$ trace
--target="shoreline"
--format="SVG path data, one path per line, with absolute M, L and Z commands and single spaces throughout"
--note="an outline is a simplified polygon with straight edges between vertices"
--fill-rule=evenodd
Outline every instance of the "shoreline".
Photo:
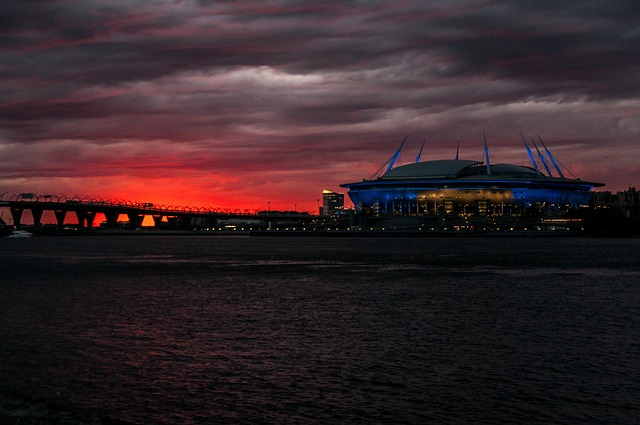
M 575 230 L 501 230 L 497 231 L 465 230 L 380 229 L 353 230 L 347 229 L 328 230 L 266 229 L 208 230 L 204 229 L 184 230 L 174 230 L 149 228 L 127 229 L 62 230 L 64 231 L 41 230 L 35 231 L 28 226 L 23 226 L 22 229 L 32 233 L 36 237 L 98 237 L 121 236 L 186 236 L 209 237 L 294 237 L 373 238 L 452 238 L 552 238 L 575 237 L 598 238 L 604 237 L 621 238 L 635 238 L 640 237 L 638 233 L 594 232 Z

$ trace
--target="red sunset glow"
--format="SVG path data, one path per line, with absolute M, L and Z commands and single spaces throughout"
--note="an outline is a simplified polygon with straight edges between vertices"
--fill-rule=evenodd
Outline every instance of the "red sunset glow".
M 315 212 L 323 189 L 341 191 L 340 184 L 368 178 L 395 150 L 407 131 L 412 132 L 404 151 L 405 161 L 412 161 L 426 136 L 424 159 L 452 158 L 460 138 L 462 158 L 481 159 L 484 128 L 492 155 L 498 162 L 527 163 L 518 131 L 541 135 L 555 155 L 576 177 L 607 183 L 603 190 L 622 190 L 640 183 L 638 162 L 640 129 L 639 36 L 635 28 L 637 12 L 603 2 L 600 9 L 558 3 L 551 11 L 546 4 L 488 3 L 483 1 L 342 3 L 273 1 L 259 2 L 167 1 L 114 3 L 54 0 L 46 2 L 15 2 L 3 6 L 0 77 L 0 192 L 33 192 L 124 199 L 168 205 L 250 209 L 266 208 Z

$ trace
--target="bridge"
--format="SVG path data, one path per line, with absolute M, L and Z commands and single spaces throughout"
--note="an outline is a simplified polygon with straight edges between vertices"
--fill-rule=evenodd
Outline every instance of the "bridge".
M 118 220 L 121 215 L 127 215 L 127 227 L 131 229 L 140 228 L 146 215 L 152 217 L 155 228 L 165 228 L 177 230 L 196 228 L 218 227 L 224 222 L 243 222 L 252 223 L 259 227 L 271 227 L 272 224 L 283 225 L 311 226 L 318 223 L 321 217 L 304 212 L 217 208 L 185 207 L 160 205 L 147 202 L 135 202 L 126 200 L 84 196 L 70 196 L 52 194 L 18 193 L 10 194 L 6 192 L 0 194 L 0 208 L 9 208 L 15 228 L 20 229 L 24 211 L 30 211 L 33 218 L 33 229 L 37 231 L 43 229 L 42 216 L 46 210 L 54 213 L 57 224 L 57 230 L 63 231 L 68 214 L 75 214 L 77 221 L 77 231 L 92 230 L 96 227 L 94 221 L 97 214 L 103 214 L 106 221 L 99 226 L 109 229 L 123 226 Z

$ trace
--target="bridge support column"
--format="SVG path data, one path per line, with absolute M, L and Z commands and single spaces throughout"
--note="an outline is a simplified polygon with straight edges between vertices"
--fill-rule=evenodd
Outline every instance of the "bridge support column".
M 23 211 L 23 209 L 21 208 L 12 207 L 10 209 L 14 226 L 19 230 L 21 226 L 20 222 Z
M 75 211 L 78 222 L 78 229 L 79 231 L 83 231 L 85 226 L 85 221 L 87 213 L 81 210 L 77 210 Z
M 94 221 L 96 214 L 95 212 L 87 212 L 86 215 L 86 228 L 90 230 L 92 230 Z
M 58 231 L 62 231 L 64 227 L 64 222 L 66 214 L 66 211 L 62 210 L 55 210 L 54 213 L 57 221 Z
M 169 226 L 170 229 L 175 229 L 177 225 L 177 217 L 173 216 L 168 216 L 167 219 Z
M 41 229 L 41 220 L 43 212 L 43 208 L 31 208 L 31 212 L 33 217 L 34 226 L 34 230 L 37 231 Z
M 161 215 L 153 215 L 154 225 L 155 228 L 159 228 L 161 225 L 163 216 Z
M 180 228 L 184 229 L 188 229 L 190 225 L 193 218 L 193 216 L 192 215 L 182 214 L 184 215 L 180 215 L 179 218 L 181 222 L 181 224 L 179 224 Z
M 119 213 L 115 212 L 106 212 L 104 213 L 106 220 L 108 229 L 109 228 L 115 228 L 117 224 L 117 220 L 119 215 Z
M 208 217 L 204 216 L 196 216 L 192 218 L 191 223 L 193 225 L 198 228 L 206 228 L 211 227 L 211 221 Z
M 135 229 L 141 227 L 144 217 L 145 216 L 137 213 L 128 213 L 129 222 L 130 224 L 130 228 Z

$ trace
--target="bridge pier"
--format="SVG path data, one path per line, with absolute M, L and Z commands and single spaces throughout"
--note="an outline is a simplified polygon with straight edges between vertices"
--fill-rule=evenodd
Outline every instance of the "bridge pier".
M 160 228 L 162 221 L 163 216 L 161 215 L 153 215 L 154 225 L 155 228 Z
M 64 222 L 66 215 L 67 212 L 64 210 L 54 210 L 54 212 L 57 222 L 58 230 L 61 231 L 64 229 Z
M 190 220 L 190 224 L 197 228 L 207 228 L 212 226 L 212 220 L 205 216 L 195 216 Z
M 31 208 L 32 218 L 33 216 L 34 230 L 36 231 L 40 230 L 42 226 L 41 224 L 41 220 L 43 212 L 43 208 Z
M 194 216 L 193 215 L 183 214 L 182 214 L 178 216 L 178 217 L 182 223 L 181 223 L 180 227 L 183 229 L 188 229 Z
M 133 229 L 140 228 L 142 224 L 144 217 L 144 215 L 136 213 L 128 213 L 127 215 L 129 219 L 130 228 Z
M 20 222 L 23 211 L 23 208 L 11 207 L 10 209 L 14 226 L 15 226 L 15 228 L 19 230 L 21 226 Z
M 86 215 L 86 228 L 90 230 L 92 230 L 96 214 L 95 212 L 87 212 Z
M 169 226 L 169 228 L 174 230 L 178 229 L 183 230 L 188 229 L 195 215 L 189 214 L 179 214 L 175 216 L 166 216 Z
M 119 213 L 109 211 L 111 212 L 104 212 L 105 217 L 107 224 L 107 228 L 115 228 L 117 224 L 117 220 L 119 215 Z
M 78 222 L 78 230 L 81 231 L 85 228 L 84 227 L 86 216 L 86 212 L 81 210 L 76 210 L 75 212 Z
M 176 229 L 177 223 L 177 218 L 179 217 L 173 216 L 167 216 L 167 219 L 169 226 L 170 229 Z
M 76 210 L 76 214 L 78 221 L 78 231 L 82 231 L 85 229 L 92 230 L 94 221 L 96 214 L 95 212 L 89 212 L 80 210 Z

